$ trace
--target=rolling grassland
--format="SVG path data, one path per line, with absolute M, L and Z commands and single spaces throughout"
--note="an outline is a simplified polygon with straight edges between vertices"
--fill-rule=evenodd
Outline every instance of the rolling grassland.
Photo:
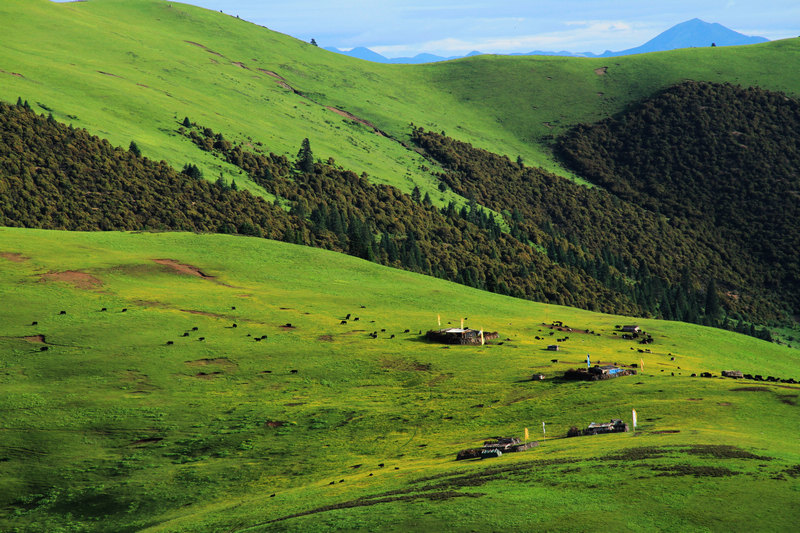
M 594 530 L 600 515 L 606 529 L 627 530 L 790 530 L 799 517 L 800 455 L 797 445 L 799 385 L 719 378 L 721 369 L 799 379 L 797 351 L 737 334 L 675 322 L 635 319 L 656 341 L 645 347 L 614 335 L 615 327 L 635 320 L 499 296 L 329 252 L 254 238 L 182 233 L 79 233 L 3 228 L 0 232 L 0 273 L 4 298 L 0 313 L 0 530 L 103 531 L 451 530 L 498 529 Z M 437 314 L 443 322 L 500 332 L 500 339 L 484 346 L 443 346 L 424 342 L 418 332 L 437 327 Z M 491 460 L 455 461 L 456 452 L 497 436 L 521 436 L 527 426 L 539 447 Z M 589 352 L 593 363 L 645 364 L 638 375 L 598 382 L 567 382 L 558 378 L 565 370 L 582 366 Z M 569 427 L 630 417 L 635 407 L 640 421 L 636 433 L 564 438 Z M 558 353 L 544 350 L 558 336 L 569 336 Z M 553 331 L 546 325 L 562 320 L 573 332 Z M 539 383 L 529 379 L 539 371 L 548 377 Z M 717 378 L 690 377 L 708 370 Z

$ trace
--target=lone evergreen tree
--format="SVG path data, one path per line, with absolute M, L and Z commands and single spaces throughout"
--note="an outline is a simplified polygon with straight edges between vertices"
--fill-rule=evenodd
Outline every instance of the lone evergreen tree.
M 183 126 L 187 128 L 191 128 L 191 123 L 188 117 L 189 116 L 185 117 L 182 123 Z
M 411 197 L 414 202 L 419 203 L 421 200 L 421 192 L 418 187 L 419 186 L 415 186 L 412 192 Z
M 712 277 L 708 283 L 706 291 L 705 312 L 706 316 L 713 318 L 717 318 L 722 313 L 716 288 L 716 280 Z
M 314 164 L 313 154 L 310 147 L 310 142 L 308 138 L 305 138 L 302 142 L 300 149 L 297 156 L 298 159 L 297 164 L 300 170 L 305 173 L 311 173 L 314 169 L 313 162 Z
M 138 157 L 141 157 L 141 152 L 138 146 L 135 142 L 136 141 L 131 141 L 131 142 L 129 146 L 129 150 L 130 152 Z
M 310 42 L 310 44 L 314 46 L 318 46 L 318 45 L 315 39 L 313 37 Z

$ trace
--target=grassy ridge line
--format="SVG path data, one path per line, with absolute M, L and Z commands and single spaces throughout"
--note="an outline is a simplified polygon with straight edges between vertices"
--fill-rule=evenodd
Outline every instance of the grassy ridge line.
M 181 140 L 169 134 L 184 114 L 230 136 L 237 133 L 263 142 L 273 151 L 294 155 L 301 139 L 309 136 L 319 158 L 335 157 L 344 167 L 367 171 L 374 179 L 410 190 L 415 182 L 424 190 L 436 189 L 431 177 L 418 169 L 423 163 L 416 154 L 290 92 L 257 68 L 271 70 L 318 103 L 343 109 L 370 121 L 399 139 L 407 139 L 409 122 L 451 135 L 474 145 L 564 173 L 550 160 L 547 135 L 557 135 L 572 124 L 596 120 L 617 112 L 662 88 L 687 78 L 711 81 L 728 81 L 796 93 L 800 87 L 800 73 L 786 67 L 800 50 L 796 39 L 743 47 L 694 49 L 609 59 L 480 56 L 446 63 L 423 65 L 381 65 L 337 55 L 232 17 L 194 7 L 149 0 L 118 2 L 107 0 L 70 4 L 12 1 L 3 4 L 4 16 L 19 21 L 3 38 L 4 52 L 0 67 L 6 72 L 0 96 L 12 102 L 19 96 L 53 107 L 58 119 L 77 115 L 76 123 L 121 145 L 136 137 L 151 158 L 164 158 L 176 167 L 196 158 Z M 234 175 L 232 169 L 207 157 L 198 162 L 202 167 Z M 198 42 L 220 56 L 184 41 Z M 99 75 L 98 69 L 121 77 Z M 595 71 L 609 67 L 602 76 Z M 23 73 L 23 79 L 7 72 Z
M 670 509 L 665 501 L 697 492 L 697 504 L 672 514 L 667 524 L 686 529 L 707 524 L 696 514 L 711 502 L 709 494 L 726 494 L 740 505 L 721 524 L 764 514 L 768 524 L 781 529 L 796 482 L 771 481 L 768 477 L 800 461 L 793 433 L 798 417 L 788 389 L 760 384 L 764 391 L 730 392 L 747 384 L 728 380 L 688 378 L 687 373 L 732 367 L 789 377 L 799 368 L 796 351 L 724 331 L 646 319 L 639 323 L 656 337 L 652 354 L 640 355 L 609 332 L 628 319 L 498 296 L 329 252 L 252 238 L 182 233 L 82 233 L 0 228 L 0 271 L 6 304 L 0 310 L 0 408 L 4 414 L 0 490 L 5 508 L 19 496 L 50 493 L 49 504 L 34 497 L 25 513 L 0 521 L 32 531 L 64 526 L 67 509 L 87 526 L 99 517 L 105 529 L 173 531 L 233 529 L 393 490 L 419 492 L 423 477 L 477 474 L 490 478 L 454 490 L 481 493 L 480 513 L 464 512 L 463 499 L 404 501 L 298 517 L 275 525 L 316 529 L 374 527 L 385 520 L 410 528 L 409 516 L 419 516 L 434 529 L 448 523 L 459 529 L 545 523 L 558 530 L 577 512 L 622 513 L 635 529 L 647 526 L 650 514 L 629 509 L 633 500 L 646 509 Z M 731 444 L 777 458 L 765 472 L 748 462 L 712 462 L 678 454 L 652 464 L 660 468 L 716 464 L 757 476 L 751 483 L 732 484 L 737 478 L 656 478 L 641 468 L 607 470 L 597 459 L 635 446 Z M 632 406 L 640 410 L 641 436 L 553 440 L 529 454 L 510 455 L 495 463 L 453 463 L 453 453 L 493 435 L 515 435 L 546 420 L 549 436 L 563 435 L 570 425 L 628 416 Z M 415 341 L 417 330 L 435 326 L 437 312 L 448 322 L 466 314 L 469 324 L 501 331 L 505 345 L 447 349 Z M 533 371 L 555 374 L 583 363 L 587 351 L 594 360 L 630 362 L 645 357 L 645 372 L 640 376 L 593 384 L 524 381 Z M 553 340 L 535 341 L 542 322 L 556 320 L 601 331 L 601 337 L 571 333 L 554 365 L 544 346 Z M 68 271 L 94 275 L 103 285 L 80 288 L 40 276 Z M 197 266 L 214 280 L 180 275 L 152 261 L 167 258 Z M 486 468 L 531 463 L 519 473 L 492 478 Z M 33 333 L 47 335 L 48 352 L 18 338 Z M 350 311 L 362 320 L 339 325 L 340 318 Z M 376 340 L 366 338 L 366 330 L 387 328 Z M 764 507 L 750 490 L 771 494 Z M 267 342 L 254 342 L 244 334 L 268 334 Z M 574 461 L 541 466 L 538 460 Z M 162 438 L 157 443 L 133 444 L 146 438 Z M 563 473 L 571 466 L 583 466 L 584 472 Z M 509 508 L 509 487 L 518 506 Z M 200 379 L 198 371 L 221 374 Z M 657 434 L 662 429 L 681 430 L 676 434 Z M 585 488 L 595 484 L 605 497 Z M 278 328 L 290 321 L 297 329 Z
M 14 31 L 4 36 L 11 48 L 0 63 L 5 73 L 1 97 L 14 102 L 17 93 L 35 105 L 38 101 L 51 108 L 57 119 L 84 127 L 124 146 L 134 138 L 146 154 L 156 160 L 165 159 L 178 168 L 188 161 L 196 161 L 212 180 L 220 171 L 230 178 L 239 177 L 238 170 L 205 154 L 197 154 L 190 144 L 173 133 L 184 115 L 245 141 L 247 136 L 262 142 L 273 151 L 294 156 L 304 136 L 311 138 L 316 155 L 323 159 L 334 155 L 338 163 L 358 171 L 367 170 L 375 181 L 402 184 L 404 190 L 412 190 L 411 176 L 424 189 L 435 191 L 432 178 L 417 169 L 426 161 L 402 146 L 297 95 L 257 68 L 281 72 L 287 56 L 302 64 L 309 54 L 321 53 L 316 48 L 240 20 L 198 8 L 163 2 L 97 2 L 64 5 L 42 0 L 34 10 L 25 2 L 13 2 L 4 6 L 7 18 L 19 21 Z M 242 178 L 239 182 L 255 192 L 260 189 Z M 208 49 L 185 42 L 208 43 Z M 247 69 L 233 64 L 240 61 Z

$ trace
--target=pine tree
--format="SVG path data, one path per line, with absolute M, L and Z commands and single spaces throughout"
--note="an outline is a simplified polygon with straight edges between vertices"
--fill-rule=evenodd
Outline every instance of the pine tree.
M 138 146 L 135 142 L 136 141 L 131 141 L 129 148 L 130 153 L 131 153 L 138 157 L 141 157 L 141 152 Z
M 189 116 L 185 117 L 182 123 L 183 126 L 187 128 L 191 128 L 191 123 L 188 117 Z
M 721 313 L 721 309 L 716 287 L 716 281 L 714 278 L 710 278 L 706 291 L 705 310 L 705 314 L 715 320 Z
M 297 165 L 300 170 L 305 173 L 312 173 L 314 169 L 314 161 L 309 139 L 305 138 L 302 142 L 301 147 L 297 155 Z
M 415 186 L 411 194 L 411 198 L 414 202 L 419 203 L 421 200 L 421 193 L 418 187 L 419 186 Z
M 310 42 L 310 44 L 314 46 L 318 46 L 318 45 L 315 39 L 313 37 Z

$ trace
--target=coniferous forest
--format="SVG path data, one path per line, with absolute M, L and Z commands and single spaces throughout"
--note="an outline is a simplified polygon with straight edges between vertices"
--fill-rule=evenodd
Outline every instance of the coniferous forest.
M 608 312 L 682 320 L 739 329 L 752 335 L 767 336 L 766 330 L 757 331 L 750 323 L 780 319 L 786 302 L 741 252 L 742 242 L 672 214 L 680 203 L 665 201 L 663 208 L 634 196 L 628 198 L 581 167 L 580 171 L 603 186 L 590 188 L 435 133 L 415 128 L 411 139 L 425 155 L 442 166 L 440 189 L 451 189 L 469 200 L 466 205 L 437 208 L 416 190 L 409 195 L 391 186 L 371 184 L 367 177 L 337 166 L 334 160 L 315 161 L 310 140 L 302 141 L 296 160 L 232 143 L 221 134 L 185 119 L 175 127 L 198 147 L 238 167 L 277 200 L 271 203 L 222 180 L 208 182 L 190 161 L 180 171 L 140 156 L 133 141 L 127 150 L 33 112 L 21 104 L 0 106 L 2 138 L 0 149 L 0 225 L 77 230 L 178 230 L 242 234 L 325 248 L 502 294 Z M 560 151 L 568 158 L 570 141 L 563 140 Z M 591 129 L 584 126 L 571 135 L 583 135 Z M 583 156 L 593 153 L 583 140 Z
M 800 241 L 800 230 L 797 226 L 800 192 L 800 146 L 797 133 L 800 129 L 800 101 L 758 88 L 743 88 L 725 84 L 687 82 L 668 90 L 622 115 L 597 124 L 577 126 L 559 145 L 559 152 L 574 170 L 623 200 L 669 219 L 672 226 L 694 232 L 710 250 L 715 250 L 736 275 L 732 280 L 717 274 L 718 287 L 733 300 L 740 300 L 745 291 L 760 292 L 788 310 L 797 310 L 800 302 L 800 268 L 797 252 Z

